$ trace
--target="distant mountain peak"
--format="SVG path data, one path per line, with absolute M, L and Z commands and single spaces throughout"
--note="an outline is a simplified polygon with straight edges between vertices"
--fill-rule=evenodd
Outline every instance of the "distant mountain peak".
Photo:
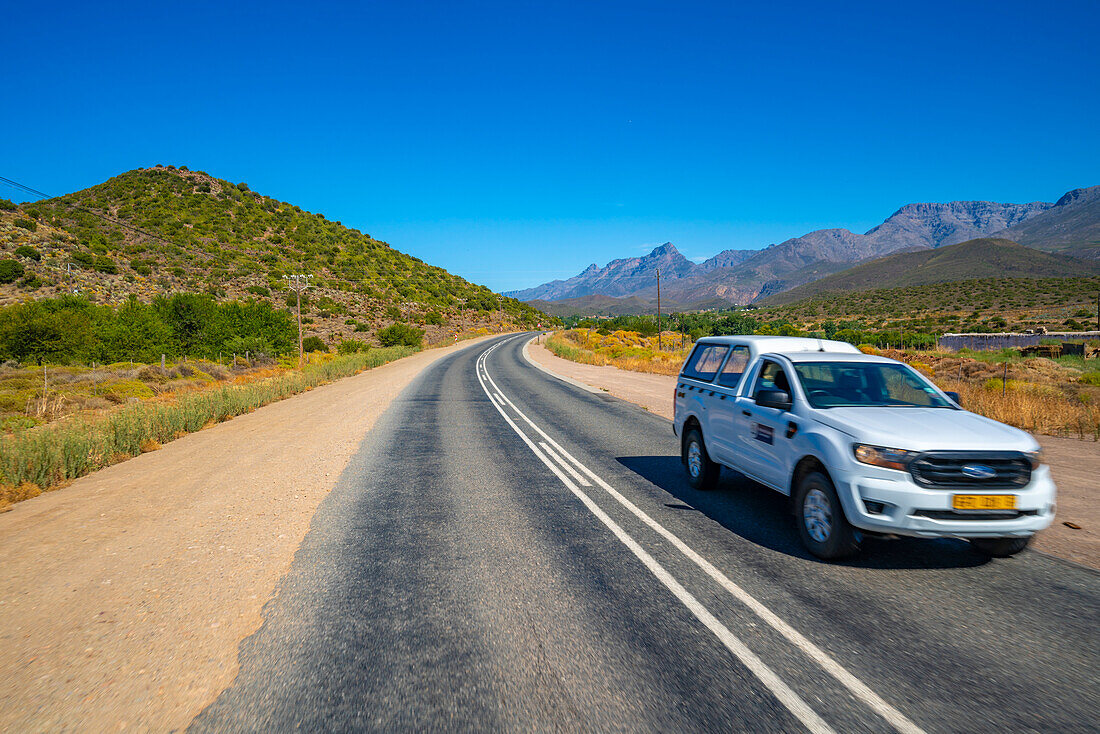
M 1059 207 L 1066 206 L 1071 204 L 1089 201 L 1096 199 L 1100 199 L 1100 185 L 1070 190 L 1057 200 L 1054 206 Z
M 1055 204 L 1044 202 L 1016 204 L 981 201 L 917 202 L 904 205 L 880 224 L 862 235 L 843 228 L 820 229 L 758 250 L 726 250 L 698 264 L 689 261 L 668 241 L 644 256 L 613 260 L 602 268 L 592 266 L 576 276 L 511 294 L 522 300 L 552 300 L 575 299 L 598 295 L 618 298 L 636 296 L 649 301 L 656 293 L 656 270 L 660 270 L 663 296 L 682 304 L 744 303 L 809 282 L 858 264 L 895 253 L 931 250 L 996 234 L 1042 248 L 1055 237 L 1081 257 L 1100 257 L 1100 236 L 1088 234 L 1100 230 L 1096 210 L 1100 205 L 1100 186 L 1070 191 Z
M 676 247 L 670 242 L 666 242 L 654 248 L 650 253 L 649 257 L 672 254 L 680 254 Z

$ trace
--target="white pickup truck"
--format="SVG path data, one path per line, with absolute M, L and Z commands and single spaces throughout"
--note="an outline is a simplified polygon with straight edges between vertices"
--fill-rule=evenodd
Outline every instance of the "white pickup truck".
M 680 372 L 675 393 L 674 431 L 681 440 L 682 458 L 690 484 L 697 489 L 713 489 L 723 465 L 791 497 L 801 539 L 811 553 L 827 560 L 857 553 L 864 533 L 899 536 L 966 538 L 981 553 L 1002 558 L 1022 551 L 1033 534 L 1051 524 L 1055 510 L 1055 487 L 1048 467 L 1040 462 L 1040 447 L 1030 434 L 961 409 L 956 394 L 943 392 L 910 366 L 894 360 L 865 354 L 847 343 L 805 338 L 754 336 L 730 336 L 699 339 Z

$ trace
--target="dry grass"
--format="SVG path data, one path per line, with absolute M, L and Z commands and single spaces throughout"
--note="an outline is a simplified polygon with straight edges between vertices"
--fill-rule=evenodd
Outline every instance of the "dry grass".
M 585 329 L 575 329 L 556 333 L 548 339 L 546 345 L 549 350 L 561 357 L 585 364 L 608 365 L 631 371 L 676 376 L 691 345 L 681 349 L 681 335 L 671 332 L 662 333 L 662 348 L 658 348 L 658 337 L 645 337 L 634 332 L 618 331 L 602 334 L 595 330 Z
M 177 390 L 111 410 L 74 416 L 0 437 L 0 508 L 66 484 L 76 478 L 142 453 L 157 450 L 161 445 L 181 436 L 249 412 L 264 405 L 411 354 L 418 350 L 408 347 L 390 347 L 347 355 L 317 355 L 300 371 L 281 368 L 239 376 L 240 381 L 210 389 Z
M 958 392 L 966 409 L 1005 423 L 1036 433 L 1100 440 L 1100 388 L 1090 381 L 1091 372 L 1045 358 L 1020 359 L 1009 363 L 1006 372 L 1004 363 L 990 362 L 952 353 L 891 350 L 880 350 L 864 345 L 863 350 L 908 363 L 932 379 L 941 389 Z M 546 342 L 547 348 L 560 357 L 585 364 L 609 365 L 628 370 L 676 376 L 689 349 L 657 350 L 655 337 L 643 337 L 633 332 L 613 332 L 603 336 L 595 330 L 575 329 L 554 334 Z M 664 337 L 665 344 L 675 344 L 680 335 L 672 333 Z

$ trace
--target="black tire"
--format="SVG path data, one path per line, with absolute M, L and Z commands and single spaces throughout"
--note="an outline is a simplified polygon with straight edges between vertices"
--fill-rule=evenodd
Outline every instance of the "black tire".
M 686 432 L 682 446 L 682 459 L 690 486 L 698 490 L 711 490 L 716 486 L 720 473 L 720 466 L 711 460 L 705 446 L 702 435 L 699 429 L 693 428 Z
M 997 558 L 1005 558 L 1010 557 L 1022 551 L 1030 544 L 1031 536 L 1027 537 L 989 538 L 976 538 L 970 539 L 971 546 L 981 554 Z
M 803 476 L 798 485 L 795 498 L 795 514 L 802 543 L 813 555 L 824 560 L 835 560 L 850 557 L 860 550 L 860 536 L 847 520 L 832 482 L 825 474 L 815 471 Z

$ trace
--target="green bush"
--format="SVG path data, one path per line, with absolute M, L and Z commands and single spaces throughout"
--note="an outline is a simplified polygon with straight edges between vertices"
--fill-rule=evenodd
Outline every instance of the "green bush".
M 239 336 L 225 342 L 224 349 L 225 352 L 241 356 L 247 353 L 252 356 L 261 355 L 266 355 L 271 356 L 274 352 L 270 343 L 261 337 L 251 336 L 249 337 Z
M 73 251 L 71 254 L 71 258 L 74 263 L 87 267 L 92 267 L 94 263 L 94 257 L 91 253 L 83 251 Z
M 304 353 L 315 352 L 328 352 L 329 350 L 320 337 L 316 336 L 311 336 L 304 339 L 302 347 Z
M 368 344 L 359 340 L 350 339 L 348 340 L 343 340 L 338 346 L 337 350 L 339 354 L 350 354 L 365 351 L 371 347 Z
M 17 257 L 21 257 L 33 260 L 37 262 L 41 260 L 41 253 L 33 247 L 28 245 L 23 245 L 18 247 L 17 247 L 14 253 Z
M 118 270 L 117 266 L 111 258 L 104 256 L 98 256 L 94 258 L 92 265 L 94 270 L 107 274 L 117 274 Z
M 432 325 L 442 325 L 444 322 L 443 316 L 437 311 L 431 311 L 424 315 L 424 323 Z
M 270 296 L 270 290 L 262 286 L 252 285 L 247 288 L 247 292 L 260 296 Z
M 398 322 L 390 326 L 379 330 L 376 335 L 381 345 L 385 347 L 398 346 L 407 346 L 418 347 L 422 345 L 424 330 L 401 322 Z
M 24 275 L 24 266 L 16 260 L 8 259 L 4 259 L 0 261 L 0 283 L 6 284 L 11 283 Z
M 14 226 L 33 232 L 37 230 L 37 223 L 32 220 L 20 218 L 13 221 Z
M 7 199 L 0 198 L 0 210 L 9 211 L 14 211 L 18 206 L 11 201 Z

